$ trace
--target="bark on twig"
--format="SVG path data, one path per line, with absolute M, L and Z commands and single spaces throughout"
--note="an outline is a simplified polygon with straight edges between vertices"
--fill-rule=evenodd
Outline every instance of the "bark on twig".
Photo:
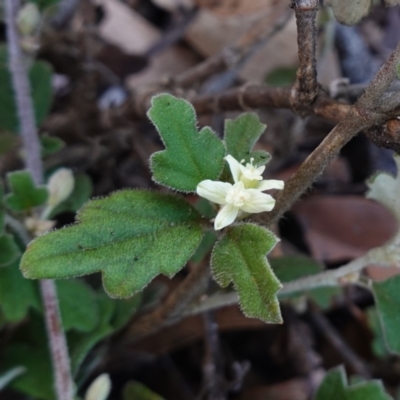
M 317 72 L 316 61 L 316 18 L 319 0 L 292 0 L 291 6 L 295 11 L 297 27 L 297 39 L 298 45 L 299 67 L 297 73 L 296 81 L 291 92 L 291 100 L 293 109 L 301 116 L 305 116 L 309 114 L 311 105 L 318 94 Z
M 339 152 L 346 143 L 363 129 L 379 125 L 385 122 L 389 119 L 385 114 L 380 112 L 380 107 L 384 107 L 382 100 L 383 96 L 397 75 L 396 69 L 398 64 L 400 64 L 400 43 L 386 62 L 381 68 L 368 86 L 363 94 L 349 111 L 346 116 L 329 134 L 323 141 L 305 161 L 294 175 L 286 184 L 284 190 L 277 195 L 276 201 L 276 205 L 272 211 L 263 215 L 259 219 L 263 224 L 267 226 L 276 221 L 283 215 L 312 184 L 330 162 Z

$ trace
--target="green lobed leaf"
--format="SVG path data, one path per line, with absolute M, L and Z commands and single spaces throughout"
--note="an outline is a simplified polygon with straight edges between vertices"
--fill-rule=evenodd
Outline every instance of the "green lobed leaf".
M 183 192 L 195 192 L 198 183 L 206 179 L 216 180 L 220 175 L 223 167 L 225 151 L 224 145 L 209 127 L 203 127 L 199 133 L 196 124 L 196 115 L 193 106 L 185 100 L 177 98 L 169 94 L 162 94 L 152 98 L 152 105 L 148 113 L 150 119 L 156 127 L 167 149 L 153 154 L 150 162 L 154 180 L 158 183 Z
M 31 91 L 37 125 L 39 125 L 48 113 L 52 102 L 52 85 L 51 81 L 52 75 L 52 70 L 49 64 L 41 61 L 35 61 L 29 71 L 29 77 L 31 85 Z M 0 129 L 12 132 L 19 132 L 19 121 L 15 104 L 14 92 L 10 75 L 7 64 L 7 51 L 5 46 L 0 46 Z
M 164 398 L 155 393 L 147 387 L 139 382 L 133 381 L 129 381 L 125 386 L 123 392 L 123 400 L 162 400 Z
M 75 176 L 75 183 L 73 191 L 70 196 L 56 207 L 54 209 L 49 216 L 50 219 L 64 212 L 77 212 L 92 195 L 93 187 L 91 180 L 87 175 L 83 174 L 79 174 Z
M 316 400 L 390 400 L 390 396 L 385 393 L 382 383 L 378 381 L 361 382 L 351 386 L 348 386 L 346 375 L 343 367 L 339 367 L 329 371 L 318 389 L 314 398 Z
M 9 234 L 5 234 L 0 237 L 0 267 L 4 267 L 9 265 L 15 261 L 20 256 L 20 252 L 19 248 L 15 242 L 13 236 Z
M 270 259 L 271 266 L 278 279 L 283 283 L 289 282 L 308 276 L 320 273 L 323 269 L 322 265 L 309 257 L 303 256 L 285 256 L 278 258 Z M 322 287 L 309 290 L 303 290 L 290 294 L 279 295 L 279 298 L 296 298 L 300 295 L 305 295 L 310 298 L 322 308 L 327 308 L 331 305 L 331 301 L 333 297 L 341 293 L 341 287 Z
M 259 150 L 260 151 L 252 151 L 254 145 L 266 129 L 266 125 L 260 122 L 257 114 L 253 113 L 245 113 L 233 120 L 226 120 L 225 125 L 224 139 L 228 154 L 232 155 L 236 160 L 241 161 L 243 158 L 246 162 L 250 162 L 250 158 L 254 158 L 254 165 L 262 165 L 266 163 L 270 160 L 270 156 L 267 152 Z
M 84 332 L 92 331 L 99 324 L 99 308 L 93 290 L 83 282 L 75 279 L 76 280 L 61 280 L 56 282 L 58 295 L 60 306 L 60 311 L 64 330 L 67 331 L 73 329 Z
M 233 282 L 238 293 L 241 308 L 246 316 L 257 318 L 269 323 L 283 323 L 277 298 L 277 292 L 281 286 L 279 281 L 274 274 L 267 261 L 266 254 L 275 246 L 277 239 L 271 231 L 256 225 L 246 223 L 226 229 L 224 235 L 215 246 L 212 253 L 211 266 L 214 278 L 223 289 Z
M 5 197 L 5 203 L 12 211 L 20 211 L 29 210 L 33 208 L 44 204 L 48 197 L 48 192 L 45 186 L 36 186 L 29 171 L 23 170 L 25 171 L 18 171 L 12 172 L 7 175 L 8 181 L 12 192 Z
M 7 321 L 16 322 L 25 318 L 30 308 L 40 309 L 40 299 L 36 283 L 28 280 L 23 277 L 19 268 L 19 259 L 8 267 L 0 268 L 0 306 Z
M 381 321 L 387 344 L 392 351 L 400 353 L 400 338 L 399 334 L 400 324 L 400 316 L 398 311 L 400 306 L 400 277 L 399 275 L 385 281 L 379 282 L 374 282 L 372 287 L 376 303 L 376 309 L 378 313 L 380 321 Z
M 65 142 L 59 138 L 57 137 L 53 137 L 46 135 L 44 135 L 40 137 L 41 147 L 43 148 L 41 149 L 42 157 L 47 157 L 45 156 L 51 155 L 58 152 L 59 151 L 65 146 Z
M 112 297 L 126 298 L 142 290 L 156 275 L 163 274 L 171 277 L 182 268 L 197 248 L 202 238 L 202 224 L 201 217 L 191 205 L 184 200 L 173 195 L 134 190 L 125 190 L 113 194 L 109 197 L 88 202 L 77 215 L 78 224 L 42 235 L 30 244 L 21 261 L 21 269 L 26 277 L 35 279 L 54 278 L 67 278 L 101 271 L 105 290 Z

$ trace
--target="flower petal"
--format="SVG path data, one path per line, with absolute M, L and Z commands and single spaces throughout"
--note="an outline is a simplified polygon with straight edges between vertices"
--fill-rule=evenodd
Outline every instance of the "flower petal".
M 221 209 L 217 215 L 214 224 L 214 228 L 215 230 L 219 230 L 233 223 L 238 214 L 239 210 L 240 209 L 232 204 L 228 204 L 221 208 Z
M 235 183 L 239 181 L 242 173 L 241 170 L 242 165 L 233 157 L 231 155 L 227 155 L 224 159 L 228 162 L 231 172 L 233 178 Z
M 261 212 L 270 211 L 274 208 L 275 202 L 272 196 L 267 194 L 263 193 L 257 189 L 247 189 L 247 193 L 251 194 L 251 196 L 240 209 L 246 212 L 251 213 L 257 213 Z
M 256 188 L 257 190 L 262 191 L 273 189 L 275 189 L 282 190 L 284 187 L 284 181 L 280 180 L 263 180 L 259 182 Z
M 228 190 L 232 188 L 231 184 L 226 182 L 207 180 L 205 180 L 200 182 L 197 186 L 196 190 L 198 195 L 212 202 L 223 205 L 226 204 L 225 198 Z

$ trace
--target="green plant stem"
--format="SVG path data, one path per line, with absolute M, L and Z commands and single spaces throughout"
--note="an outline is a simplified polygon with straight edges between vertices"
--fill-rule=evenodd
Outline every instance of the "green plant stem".
M 17 110 L 19 118 L 21 135 L 25 152 L 25 158 L 26 166 L 30 171 L 36 184 L 41 184 L 43 180 L 43 168 L 41 158 L 41 147 L 37 132 L 28 76 L 24 63 L 23 56 L 20 45 L 20 40 L 16 24 L 16 18 L 20 4 L 19 0 L 5 0 L 5 16 L 7 29 L 8 63 L 13 85 Z M 50 280 L 44 280 L 39 283 L 44 306 L 47 332 L 50 344 L 50 350 L 53 366 L 56 395 L 58 400 L 72 400 L 74 392 L 66 339 L 63 331 L 55 283 Z
M 334 286 L 338 286 L 341 279 L 346 280 L 346 278 L 363 270 L 367 265 L 380 265 L 386 267 L 393 265 L 391 258 L 387 251 L 385 246 L 381 248 L 372 249 L 364 255 L 337 269 L 323 271 L 321 273 L 309 276 L 284 284 L 282 289 L 278 293 L 278 297 L 295 293 L 309 290 L 320 287 Z M 199 303 L 194 304 L 185 310 L 185 316 L 190 316 L 232 305 L 238 304 L 238 297 L 236 292 L 230 292 L 226 293 L 220 292 Z

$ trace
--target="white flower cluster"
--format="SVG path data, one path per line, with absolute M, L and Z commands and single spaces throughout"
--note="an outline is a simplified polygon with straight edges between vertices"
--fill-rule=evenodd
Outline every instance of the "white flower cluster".
M 283 189 L 285 183 L 280 180 L 263 180 L 262 175 L 266 166 L 257 167 L 253 165 L 254 159 L 252 159 L 245 166 L 243 165 L 244 159 L 240 164 L 233 156 L 229 155 L 224 158 L 228 163 L 234 180 L 234 184 L 220 181 L 205 180 L 199 183 L 197 187 L 197 191 L 198 195 L 210 201 L 222 206 L 216 217 L 214 224 L 215 230 L 219 230 L 233 223 L 236 218 L 244 213 L 258 213 L 272 210 L 275 204 L 275 200 L 269 195 L 261 192 L 271 189 Z

